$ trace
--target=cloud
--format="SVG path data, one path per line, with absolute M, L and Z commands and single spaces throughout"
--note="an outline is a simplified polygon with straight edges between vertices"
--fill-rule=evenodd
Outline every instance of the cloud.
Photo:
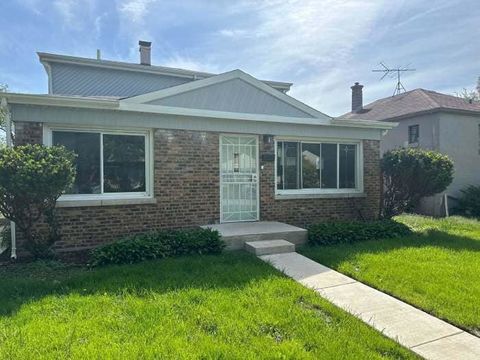
M 32 12 L 36 15 L 41 15 L 44 13 L 43 12 L 41 8 L 42 2 L 41 0 L 17 0 L 17 3 L 24 8 Z
M 83 0 L 79 1 L 75 0 L 55 0 L 53 3 L 53 7 L 59 16 L 62 22 L 61 24 L 64 28 L 77 31 L 87 30 L 90 19 L 95 9 L 96 5 L 96 0 Z
M 218 73 L 222 72 L 216 64 L 211 64 L 197 61 L 188 57 L 184 57 L 178 54 L 174 54 L 166 59 L 162 64 L 162 66 L 191 70 L 205 72 Z
M 219 34 L 222 36 L 232 38 L 242 37 L 246 35 L 247 33 L 247 31 L 246 30 L 238 29 L 223 29 L 219 31 Z
M 127 61 L 138 62 L 138 40 L 153 41 L 152 60 L 154 64 L 213 72 L 222 72 L 239 68 L 259 78 L 294 82 L 290 94 L 330 115 L 342 114 L 350 109 L 350 87 L 356 80 L 364 83 L 364 98 L 366 102 L 391 95 L 395 84 L 395 79 L 379 80 L 378 74 L 370 72 L 381 60 L 391 66 L 411 64 L 418 71 L 404 75 L 403 81 L 407 90 L 419 87 L 440 91 L 473 87 L 480 70 L 477 60 L 480 56 L 480 44 L 472 34 L 476 34 L 480 18 L 477 0 L 439 0 L 433 5 L 423 0 L 414 0 L 393 2 L 385 0 L 295 0 L 116 0 L 112 2 L 96 0 L 55 0 L 51 3 L 39 0 L 19 0 L 5 4 L 10 15 L 0 26 L 0 51 L 9 69 L 32 68 L 29 76 L 38 70 L 34 51 L 41 50 L 84 56 L 94 56 L 96 48 L 101 48 L 106 58 Z M 21 47 L 13 45 L 19 41 L 25 44 Z M 460 25 L 451 19 L 462 19 Z M 22 65 L 15 59 L 22 59 Z
M 118 9 L 122 16 L 126 18 L 130 19 L 130 21 L 134 23 L 139 24 L 143 22 L 148 12 L 148 8 L 151 4 L 156 2 L 156 0 L 129 0 L 119 4 Z

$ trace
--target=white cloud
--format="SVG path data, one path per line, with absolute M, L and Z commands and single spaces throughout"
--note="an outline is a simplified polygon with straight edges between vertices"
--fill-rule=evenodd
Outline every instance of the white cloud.
M 229 7 L 229 12 L 240 19 L 253 19 L 242 26 L 234 23 L 228 28 L 224 28 L 217 33 L 230 39 L 227 46 L 222 39 L 211 45 L 214 53 L 210 58 L 231 66 L 241 68 L 260 78 L 295 82 L 291 94 L 322 111 L 336 115 L 343 112 L 342 104 L 349 99 L 351 67 L 353 62 L 358 62 L 354 53 L 369 37 L 377 21 L 383 14 L 383 1 L 327 0 L 302 0 L 286 1 L 274 0 L 257 2 L 248 0 L 237 3 L 234 7 Z
M 60 17 L 62 21 L 61 25 L 65 28 L 79 31 L 86 30 L 91 14 L 94 12 L 96 3 L 95 4 L 95 0 L 83 0 L 79 1 L 75 0 L 56 0 L 52 3 L 55 10 Z
M 219 34 L 222 36 L 231 38 L 242 37 L 246 35 L 247 33 L 247 31 L 246 30 L 238 29 L 223 29 L 219 31 Z
M 220 71 L 217 65 L 198 61 L 187 57 L 184 57 L 178 54 L 174 54 L 174 55 L 167 58 L 162 64 L 163 66 L 177 68 L 205 72 L 218 73 L 222 72 Z
M 128 18 L 131 22 L 139 24 L 143 22 L 148 12 L 148 8 L 151 4 L 156 2 L 156 0 L 129 0 L 119 4 L 118 9 L 121 14 L 126 18 Z
M 37 15 L 42 15 L 42 10 L 40 9 L 42 2 L 41 0 L 17 0 L 17 3 L 21 6 Z

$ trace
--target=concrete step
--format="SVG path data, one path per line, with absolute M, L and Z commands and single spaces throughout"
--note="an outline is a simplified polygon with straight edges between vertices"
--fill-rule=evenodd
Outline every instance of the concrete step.
M 226 244 L 226 250 L 237 250 L 244 249 L 244 244 L 247 242 L 270 240 L 283 239 L 294 244 L 301 244 L 307 242 L 307 230 L 302 228 L 279 222 L 261 221 L 259 222 L 251 222 L 229 223 L 209 225 L 202 226 L 202 227 L 217 230 Z
M 245 244 L 245 250 L 254 254 L 258 256 L 265 255 L 295 252 L 295 244 L 282 239 L 276 240 L 270 240 L 247 242 Z

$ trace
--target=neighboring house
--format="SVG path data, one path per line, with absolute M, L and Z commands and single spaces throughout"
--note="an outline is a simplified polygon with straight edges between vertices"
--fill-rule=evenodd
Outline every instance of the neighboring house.
M 362 86 L 357 83 L 352 88 L 352 111 L 340 117 L 349 120 L 361 119 L 399 123 L 398 127 L 391 130 L 383 138 L 381 142 L 381 149 L 382 153 L 390 149 L 401 147 L 417 147 L 435 150 L 447 155 L 454 161 L 455 171 L 454 180 L 445 192 L 424 200 L 420 210 L 430 215 L 445 215 L 445 202 L 444 194 L 450 195 L 448 204 L 451 208 L 460 194 L 460 190 L 469 185 L 480 185 L 480 102 L 470 102 L 461 98 L 422 89 L 416 89 L 391 97 L 381 99 L 367 105 L 362 106 Z
M 233 70 L 219 75 L 150 65 L 150 43 L 140 42 L 141 64 L 136 64 L 40 53 L 39 57 L 48 74 L 49 95 L 6 94 L 16 131 L 16 143 L 62 144 L 77 153 L 77 175 L 74 186 L 58 200 L 59 217 L 63 238 L 57 245 L 59 250 L 85 249 L 129 234 L 164 228 L 176 228 L 226 222 L 273 220 L 301 226 L 330 219 L 376 218 L 379 208 L 380 182 L 379 160 L 381 133 L 395 125 L 376 121 L 338 121 L 285 94 L 291 88 L 289 83 L 259 80 L 239 70 Z

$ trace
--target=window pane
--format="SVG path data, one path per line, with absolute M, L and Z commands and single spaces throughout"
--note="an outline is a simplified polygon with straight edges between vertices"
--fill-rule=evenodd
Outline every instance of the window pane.
M 414 143 L 418 143 L 419 139 L 419 125 L 412 125 L 408 127 L 409 137 L 409 142 L 410 144 Z
M 52 141 L 53 145 L 62 145 L 77 154 L 75 162 L 76 168 L 76 177 L 74 183 L 71 188 L 66 191 L 67 194 L 98 194 L 101 192 L 100 181 L 100 134 L 77 132 L 52 131 Z
M 303 188 L 320 188 L 320 144 L 313 144 L 303 143 L 302 146 L 302 176 Z
M 104 192 L 145 192 L 145 137 L 133 135 L 109 135 L 105 134 L 103 137 L 104 171 Z
M 299 143 L 295 142 L 284 142 L 284 189 L 299 189 L 300 180 L 299 182 L 300 175 L 299 166 Z
M 337 144 L 321 144 L 322 167 L 321 170 L 321 188 L 337 188 Z
M 283 175 L 283 142 L 278 142 L 276 152 L 277 150 L 277 173 L 276 177 L 277 185 L 277 189 L 283 190 L 284 188 Z
M 340 183 L 339 184 L 340 188 L 356 188 L 356 180 L 355 182 L 356 174 L 355 175 L 356 167 L 356 145 L 352 145 L 340 144 L 339 157 L 340 155 L 340 170 L 339 168 Z

